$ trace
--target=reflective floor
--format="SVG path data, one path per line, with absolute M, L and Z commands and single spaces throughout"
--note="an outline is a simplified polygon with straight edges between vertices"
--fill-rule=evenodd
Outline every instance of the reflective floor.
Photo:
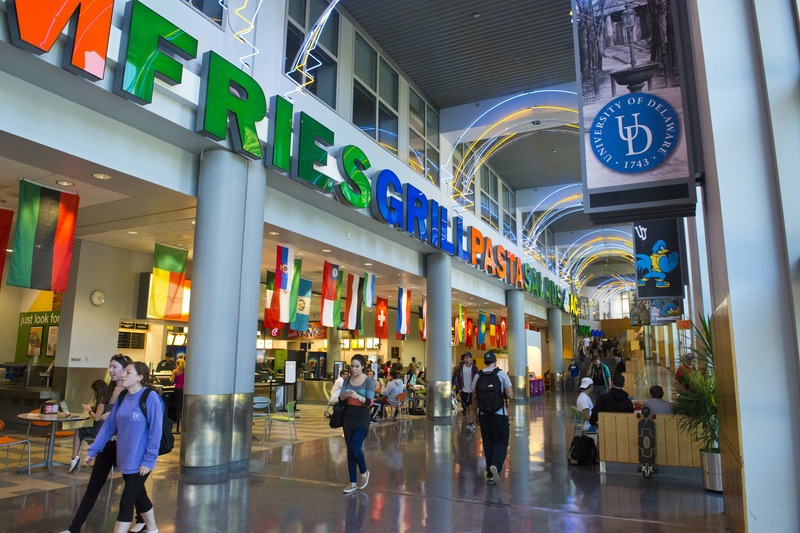
M 572 395 L 554 393 L 541 400 L 512 407 L 509 456 L 499 484 L 493 487 L 484 484 L 480 433 L 466 433 L 460 413 L 449 425 L 436 425 L 418 417 L 409 422 L 373 425 L 364 447 L 371 476 L 367 489 L 345 496 L 340 489 L 348 482 L 343 437 L 320 436 L 297 444 L 270 448 L 270 443 L 254 443 L 249 472 L 221 482 L 198 481 L 179 475 L 176 451 L 162 459 L 147 484 L 161 532 L 303 532 L 480 531 L 484 532 L 549 531 L 725 531 L 721 496 L 705 492 L 699 483 L 661 477 L 645 480 L 635 473 L 601 473 L 598 467 L 579 467 L 566 465 L 565 414 Z M 0 493 L 17 484 L 15 495 L 7 493 L 0 503 L 0 531 L 59 531 L 67 527 L 83 493 L 89 474 L 67 474 L 62 467 L 55 477 L 39 469 L 32 476 L 0 473 Z M 83 531 L 111 531 L 123 482 L 117 473 L 103 492 Z M 304 424 L 326 426 L 318 406 L 306 406 Z

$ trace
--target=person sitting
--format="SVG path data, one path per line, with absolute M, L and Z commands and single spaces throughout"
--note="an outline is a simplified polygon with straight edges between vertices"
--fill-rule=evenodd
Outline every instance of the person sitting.
M 633 404 L 626 391 L 622 389 L 625 381 L 623 374 L 615 374 L 611 380 L 612 387 L 610 391 L 599 396 L 596 404 L 594 405 L 590 419 L 590 423 L 593 427 L 597 427 L 598 415 L 601 412 L 625 412 L 634 413 Z
M 397 401 L 397 396 L 403 392 L 404 388 L 402 379 L 400 379 L 398 371 L 393 369 L 389 372 L 392 379 L 383 389 L 381 398 L 375 401 L 371 418 L 373 422 L 377 422 L 381 419 L 385 419 L 385 409 L 387 405 L 397 407 L 401 404 Z M 397 419 L 397 409 L 394 414 L 393 420 Z
M 642 407 L 649 407 L 651 414 L 674 414 L 674 407 L 672 403 L 663 399 L 664 392 L 662 386 L 655 385 L 649 388 L 650 398 L 642 402 Z
M 412 409 L 419 409 L 419 401 L 426 401 L 426 391 L 425 372 L 421 370 L 417 374 L 415 383 L 409 392 L 409 394 L 412 400 Z
M 593 387 L 593 382 L 592 378 L 586 377 L 581 380 L 579 385 L 580 393 L 576 402 L 576 406 L 583 415 L 584 422 L 583 427 L 583 431 L 597 431 L 589 422 L 592 413 L 593 405 L 590 395 Z
M 156 368 L 156 372 L 162 372 L 167 371 L 172 372 L 176 368 L 176 364 L 174 360 L 174 356 L 171 352 L 167 352 L 165 356 L 165 360 L 159 362 Z
M 382 385 L 379 380 L 375 377 L 375 372 L 371 370 L 368 373 L 368 377 L 373 380 L 375 387 L 375 397 L 379 396 Z

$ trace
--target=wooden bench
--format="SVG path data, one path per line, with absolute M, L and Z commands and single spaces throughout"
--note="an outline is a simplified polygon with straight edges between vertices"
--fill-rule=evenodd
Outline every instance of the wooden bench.
M 598 414 L 599 461 L 639 464 L 638 451 L 638 425 L 639 419 L 635 414 L 602 412 Z M 700 467 L 700 444 L 694 437 L 679 429 L 680 415 L 655 415 L 654 419 L 656 440 L 656 466 Z

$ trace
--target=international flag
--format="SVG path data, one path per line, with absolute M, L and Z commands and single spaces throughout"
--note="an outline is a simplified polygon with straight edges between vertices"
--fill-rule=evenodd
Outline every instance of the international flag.
M 466 316 L 467 312 L 467 308 L 459 304 L 458 309 L 459 309 L 458 318 L 458 339 L 460 343 L 464 343 L 465 341 Z
M 378 297 L 377 301 L 375 317 L 375 337 L 381 339 L 388 339 L 388 299 Z
M 368 308 L 373 308 L 375 300 L 376 275 L 367 272 L 365 275 L 365 280 L 364 301 L 364 305 Z
M 467 348 L 472 348 L 473 340 L 473 332 L 474 328 L 472 319 L 467 317 L 466 326 L 465 344 Z
M 422 293 L 422 306 L 419 307 L 419 326 L 420 336 L 422 341 L 427 341 L 427 299 L 426 294 Z
M 297 302 L 295 313 L 295 319 L 291 322 L 290 327 L 293 330 L 303 332 L 308 330 L 311 302 L 312 281 L 303 279 L 299 279 L 298 283 Z
M 502 316 L 500 322 L 500 346 L 504 347 L 507 346 L 507 328 L 506 317 Z
M 489 315 L 489 340 L 491 346 L 495 346 L 496 342 L 496 319 L 493 313 Z
M 396 340 L 400 340 L 404 341 L 406 336 L 405 334 L 402 334 L 398 332 L 396 332 Z
M 282 323 L 287 323 L 291 322 L 291 287 L 293 279 L 294 258 L 292 249 L 284 246 L 278 245 L 276 255 L 276 265 L 273 298 L 271 308 L 274 308 L 278 319 Z
M 335 323 L 334 316 L 335 307 L 338 308 L 338 300 L 339 294 L 338 290 L 339 282 L 339 266 L 335 264 L 325 261 L 324 265 L 321 295 L 321 325 L 328 327 L 338 327 L 340 318 L 338 314 L 335 315 Z
M 456 348 L 459 344 L 459 328 L 460 330 L 459 321 L 459 316 L 454 314 L 453 318 L 452 339 L 452 346 Z
M 156 243 L 154 250 L 154 258 L 153 271 L 148 306 L 148 316 L 153 318 L 176 319 L 182 319 L 184 303 L 184 291 L 186 284 L 185 271 L 188 254 L 188 250 L 163 245 Z
M 298 300 L 300 279 L 302 268 L 302 259 L 295 258 L 294 262 L 293 277 L 291 286 L 290 303 L 290 310 L 289 323 L 294 322 L 296 319 L 298 308 Z
M 4 265 L 7 245 L 13 218 L 14 212 L 7 209 L 0 208 L 0 253 L 3 253 L 0 257 L 0 282 L 4 269 Z
M 276 329 L 276 328 L 280 329 L 282 325 L 280 318 L 279 310 L 277 306 L 277 299 L 275 296 L 275 273 L 268 270 L 266 280 L 265 297 L 266 307 L 265 305 L 264 323 L 264 327 L 269 330 Z
M 408 333 L 410 320 L 410 299 L 411 295 L 410 291 L 402 287 L 398 287 L 398 294 L 397 319 L 397 332 L 404 335 Z
M 361 314 L 364 288 L 363 284 L 364 280 L 362 277 L 352 274 L 348 274 L 348 278 L 346 290 L 345 328 L 349 330 L 361 330 Z
M 485 312 L 479 310 L 478 325 L 478 333 L 476 341 L 477 345 L 481 345 L 485 344 L 486 323 L 487 317 Z
M 12 254 L 7 284 L 27 288 L 59 292 L 66 291 L 69 275 L 79 201 L 79 195 L 41 186 L 32 182 L 20 180 L 17 220 Z
M 335 323 L 335 327 L 340 327 L 342 322 L 341 317 L 341 305 L 342 285 L 344 277 L 343 273 L 340 271 L 338 278 L 336 290 L 336 298 L 334 302 L 333 309 L 333 314 Z

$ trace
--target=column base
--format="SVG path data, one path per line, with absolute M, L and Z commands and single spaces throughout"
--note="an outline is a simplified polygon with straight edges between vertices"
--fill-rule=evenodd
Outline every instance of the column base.
M 450 418 L 453 414 L 451 397 L 452 385 L 450 380 L 445 381 L 428 381 L 426 385 L 427 389 L 426 401 L 427 407 L 427 419 L 432 420 Z

